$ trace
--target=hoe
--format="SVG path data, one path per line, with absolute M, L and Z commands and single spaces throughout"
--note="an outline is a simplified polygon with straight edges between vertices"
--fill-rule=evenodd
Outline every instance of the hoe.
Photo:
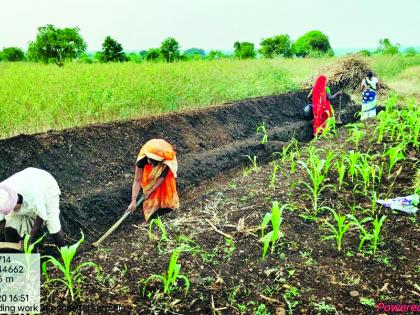
M 121 218 L 104 234 L 99 240 L 92 244 L 96 247 L 98 247 L 114 230 L 118 228 L 121 224 L 131 213 L 130 209 L 129 211 L 128 209 Z M 144 200 L 144 196 L 142 196 L 138 201 L 136 204 L 136 207 L 139 207 L 140 205 Z

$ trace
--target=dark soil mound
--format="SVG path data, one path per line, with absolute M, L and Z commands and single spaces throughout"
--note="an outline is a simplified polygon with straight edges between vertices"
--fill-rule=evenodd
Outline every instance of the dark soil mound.
M 268 161 L 273 152 L 280 151 L 283 142 L 295 137 L 300 141 L 307 141 L 311 138 L 312 124 L 302 119 L 302 110 L 306 103 L 307 90 L 283 95 L 255 98 L 198 111 L 189 111 L 130 121 L 104 124 L 34 135 L 23 135 L 0 141 L 0 178 L 3 179 L 29 166 L 45 169 L 55 176 L 63 192 L 61 206 L 63 229 L 71 235 L 78 235 L 81 227 L 86 233 L 88 238 L 96 237 L 107 229 L 112 222 L 120 215 L 129 202 L 134 162 L 141 145 L 151 138 L 164 138 L 173 145 L 178 155 L 179 167 L 178 186 L 181 194 L 188 188 L 211 178 L 219 173 L 242 165 L 248 161 L 245 155 L 256 155 L 261 163 Z M 255 133 L 256 127 L 264 122 L 270 133 L 270 140 L 267 145 L 260 145 Z M 342 116 L 344 122 L 352 121 L 357 107 L 349 106 Z M 349 104 L 351 99 L 347 96 L 343 96 L 343 104 Z

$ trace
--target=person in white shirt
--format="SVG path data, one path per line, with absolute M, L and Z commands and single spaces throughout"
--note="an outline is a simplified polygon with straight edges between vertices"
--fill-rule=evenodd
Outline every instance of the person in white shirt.
M 65 246 L 64 235 L 61 226 L 59 216 L 60 212 L 59 207 L 59 197 L 61 192 L 57 182 L 51 174 L 46 171 L 35 168 L 27 168 L 22 171 L 17 173 L 0 183 L 0 221 L 5 220 L 4 236 L 6 242 L 18 242 L 23 239 L 25 235 L 30 234 L 30 243 L 35 242 L 40 236 L 43 223 L 45 224 L 55 243 L 59 247 Z
M 362 95 L 362 108 L 360 120 L 364 120 L 376 116 L 377 91 L 381 88 L 379 80 L 375 77 L 371 71 L 369 71 L 366 78 L 362 81 L 361 85 Z

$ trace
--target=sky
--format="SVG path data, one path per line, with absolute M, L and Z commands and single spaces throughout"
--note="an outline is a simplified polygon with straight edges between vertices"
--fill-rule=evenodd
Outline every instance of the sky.
M 36 39 L 37 27 L 52 23 L 55 27 L 79 27 L 82 35 L 88 45 L 88 51 L 100 50 L 104 38 L 109 35 L 121 43 L 126 51 L 146 49 L 160 46 L 161 42 L 168 37 L 177 38 L 182 50 L 192 48 L 232 50 L 234 41 L 249 41 L 259 46 L 259 42 L 264 38 L 280 34 L 289 34 L 293 41 L 310 30 L 318 29 L 328 35 L 333 49 L 350 48 L 376 48 L 380 38 L 390 38 L 392 43 L 399 43 L 403 46 L 420 46 L 420 20 L 418 16 L 420 9 L 420 0 L 317 0 L 134 0 L 17 0 L 3 1 L 0 6 L 0 48 L 14 46 L 27 50 L 28 42 Z

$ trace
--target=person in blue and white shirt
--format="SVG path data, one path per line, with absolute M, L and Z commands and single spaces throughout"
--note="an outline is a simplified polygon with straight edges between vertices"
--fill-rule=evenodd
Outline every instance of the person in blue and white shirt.
M 369 71 L 366 78 L 362 81 L 361 85 L 362 95 L 362 107 L 360 120 L 365 120 L 376 116 L 377 98 L 377 92 L 381 87 L 378 79 L 373 74 L 371 71 Z

